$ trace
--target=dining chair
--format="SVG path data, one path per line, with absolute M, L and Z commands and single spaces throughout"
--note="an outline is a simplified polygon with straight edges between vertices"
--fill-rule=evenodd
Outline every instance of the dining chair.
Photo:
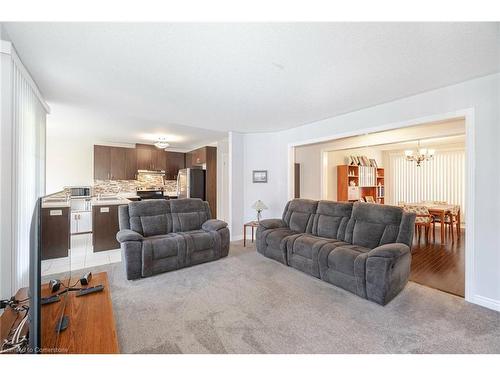
M 411 205 L 405 204 L 403 207 L 404 211 L 414 213 L 416 214 L 415 225 L 415 229 L 417 233 L 418 238 L 418 242 L 420 245 L 421 234 L 422 228 L 424 229 L 425 241 L 428 245 L 429 240 L 431 225 L 433 225 L 434 220 L 433 215 L 430 214 L 428 208 L 424 206 L 420 205 Z
M 453 243 L 455 239 L 453 226 L 455 225 L 457 237 L 459 240 L 460 236 L 459 221 L 460 205 L 453 205 L 445 216 L 444 221 L 445 222 L 440 224 L 445 226 L 445 232 L 446 234 L 450 233 L 452 238 Z M 435 238 L 435 223 L 440 223 L 441 221 L 440 217 L 436 216 L 434 218 L 433 235 Z

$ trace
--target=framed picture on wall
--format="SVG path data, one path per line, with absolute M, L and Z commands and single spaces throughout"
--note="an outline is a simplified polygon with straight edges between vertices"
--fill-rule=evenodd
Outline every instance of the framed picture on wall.
M 253 170 L 252 175 L 253 179 L 253 183 L 267 183 L 268 181 L 268 174 L 267 170 Z

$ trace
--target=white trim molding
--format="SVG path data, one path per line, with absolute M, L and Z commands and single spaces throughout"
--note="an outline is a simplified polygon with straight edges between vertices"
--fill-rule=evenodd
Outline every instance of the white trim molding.
M 486 297 L 478 295 L 474 295 L 468 302 L 474 303 L 483 307 L 498 311 L 500 312 L 500 301 Z

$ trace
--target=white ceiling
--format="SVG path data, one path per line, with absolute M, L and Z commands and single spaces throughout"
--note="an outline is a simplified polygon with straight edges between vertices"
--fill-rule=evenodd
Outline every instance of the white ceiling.
M 499 71 L 499 23 L 293 23 L 213 24 L 61 23 L 6 23 L 5 27 L 21 58 L 30 71 L 52 109 L 49 127 L 58 133 L 97 134 L 104 139 L 120 142 L 134 142 L 149 136 L 154 139 L 158 134 L 169 135 L 175 147 L 188 148 L 199 143 L 207 143 L 222 137 L 226 131 L 255 132 L 285 129 Z

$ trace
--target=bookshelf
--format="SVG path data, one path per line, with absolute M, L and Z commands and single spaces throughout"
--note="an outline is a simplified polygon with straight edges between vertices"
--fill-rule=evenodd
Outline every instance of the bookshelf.
M 368 196 L 372 196 L 376 203 L 384 204 L 385 194 L 385 189 L 384 168 L 371 167 L 367 166 L 349 165 L 337 165 L 337 201 L 357 201 Z M 354 186 L 351 185 L 351 181 L 354 181 Z

